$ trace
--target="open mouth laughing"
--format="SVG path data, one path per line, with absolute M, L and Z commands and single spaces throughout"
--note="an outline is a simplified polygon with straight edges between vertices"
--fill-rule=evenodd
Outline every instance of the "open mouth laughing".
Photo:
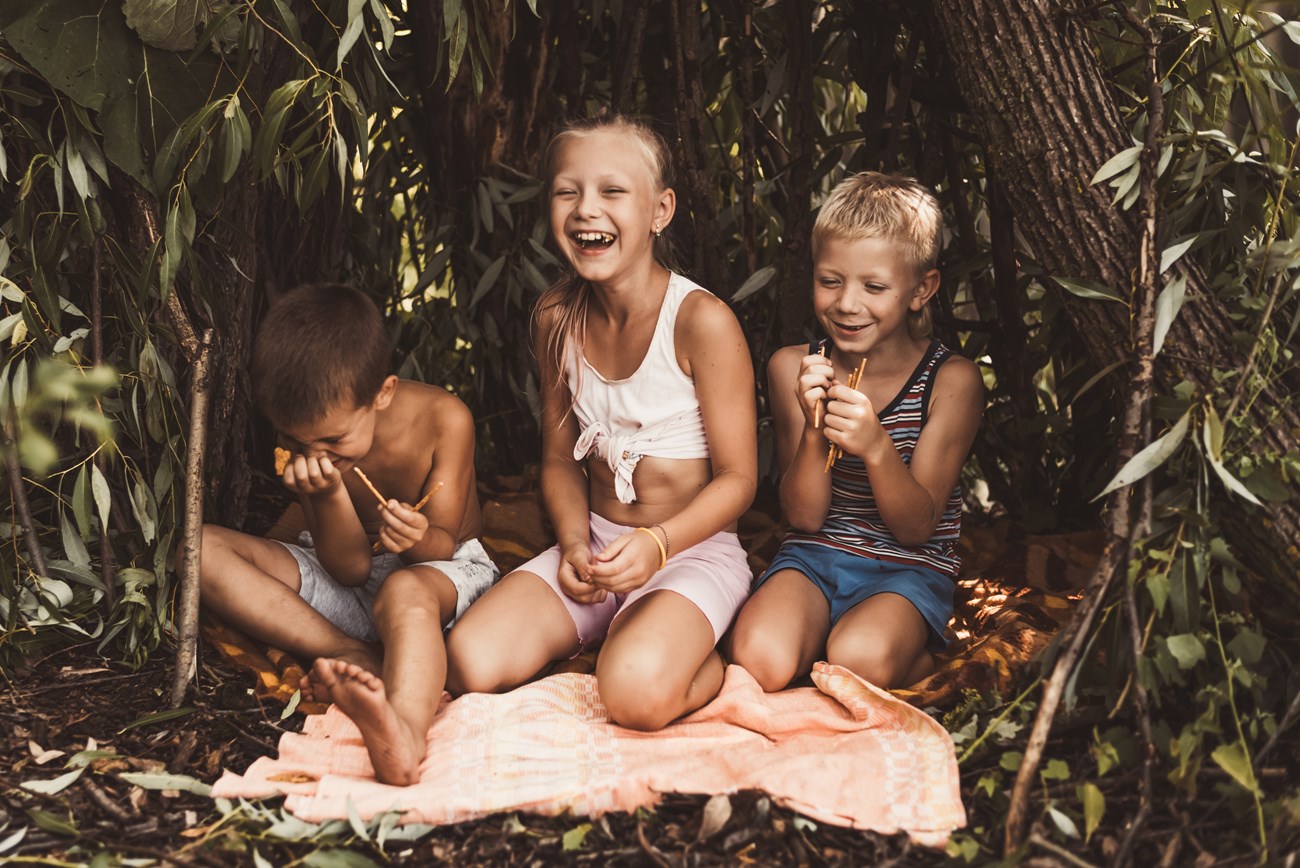
M 580 231 L 570 234 L 574 241 L 581 249 L 591 251 L 602 250 L 611 246 L 615 240 L 616 236 L 610 233 L 599 231 Z
M 832 321 L 834 326 L 843 333 L 848 334 L 856 334 L 865 330 L 870 324 L 861 324 L 857 325 L 835 321 Z

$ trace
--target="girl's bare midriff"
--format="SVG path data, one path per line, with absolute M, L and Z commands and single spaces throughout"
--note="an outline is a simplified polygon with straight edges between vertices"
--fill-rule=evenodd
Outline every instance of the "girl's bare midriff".
M 629 526 L 648 526 L 665 521 L 683 510 L 712 479 L 712 467 L 709 459 L 677 459 L 644 457 L 638 464 L 634 474 L 634 482 L 637 500 L 630 504 L 621 503 L 615 494 L 614 476 L 606 463 L 598 459 L 587 462 L 590 485 L 590 503 L 592 511 L 613 522 Z

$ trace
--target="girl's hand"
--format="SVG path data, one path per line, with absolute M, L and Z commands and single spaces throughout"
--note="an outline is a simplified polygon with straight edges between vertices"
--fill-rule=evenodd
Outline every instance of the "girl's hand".
M 801 362 L 795 391 L 799 405 L 804 414 L 806 427 L 821 427 L 813 422 L 820 422 L 816 408 L 825 398 L 833 383 L 834 371 L 829 359 L 819 354 L 804 356 Z
M 342 489 L 342 475 L 327 456 L 307 456 L 298 453 L 290 460 L 283 474 L 282 479 L 286 487 L 298 494 L 308 496 L 318 496 L 332 493 Z
M 379 511 L 383 524 L 379 531 L 379 539 L 384 549 L 393 553 L 403 553 L 421 541 L 428 530 L 429 524 L 427 517 L 414 509 L 410 505 L 390 499 Z
M 661 554 L 658 547 L 648 534 L 637 531 L 631 531 L 616 538 L 603 551 L 596 555 L 589 570 L 589 578 L 592 583 L 610 592 L 621 594 L 635 590 L 648 582 L 660 566 Z
M 845 385 L 837 383 L 829 389 L 829 397 L 823 419 L 826 439 L 847 453 L 863 457 L 883 442 L 892 446 L 892 442 L 882 426 L 871 402 L 864 394 Z
M 563 552 L 557 576 L 557 580 L 564 593 L 576 602 L 583 603 L 601 603 L 607 598 L 607 591 L 589 582 L 586 578 L 590 568 L 591 555 L 587 546 L 576 546 L 571 549 Z

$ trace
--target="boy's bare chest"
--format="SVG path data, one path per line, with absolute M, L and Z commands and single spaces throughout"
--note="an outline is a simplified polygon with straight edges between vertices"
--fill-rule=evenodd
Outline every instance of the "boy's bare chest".
M 409 453 L 405 455 L 382 454 L 369 456 L 343 477 L 351 498 L 363 520 L 369 515 L 378 520 L 378 506 L 381 501 L 394 500 L 414 505 L 421 499 L 432 468 L 432 450 L 425 454 Z

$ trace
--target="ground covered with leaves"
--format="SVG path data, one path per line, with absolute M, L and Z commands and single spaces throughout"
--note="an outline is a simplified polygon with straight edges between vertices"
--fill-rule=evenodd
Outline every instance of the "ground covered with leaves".
M 744 793 L 729 797 L 669 796 L 657 809 L 596 819 L 507 815 L 438 829 L 394 827 L 395 816 L 362 825 L 343 821 L 315 826 L 283 814 L 277 803 L 232 805 L 206 796 L 207 786 L 226 768 L 242 772 L 256 757 L 272 752 L 281 733 L 301 726 L 301 714 L 281 718 L 284 708 L 255 700 L 249 676 L 206 654 L 191 704 L 175 712 L 164 712 L 169 666 L 160 654 L 137 672 L 98 657 L 87 647 L 64 649 L 9 677 L 0 698 L 0 861 L 107 865 L 142 858 L 173 865 L 365 865 L 381 863 L 479 865 L 587 864 L 606 865 L 714 865 L 744 863 L 805 865 L 920 864 L 936 861 L 940 854 L 914 847 L 902 836 L 885 837 L 817 824 L 777 806 L 760 793 Z
M 254 698 L 250 676 L 211 652 L 205 656 L 191 704 L 175 712 L 164 711 L 170 664 L 160 654 L 136 672 L 94 655 L 92 646 L 66 648 L 8 676 L 0 701 L 0 862 L 61 865 L 161 864 L 211 866 L 426 864 L 469 865 L 911 865 L 989 861 L 997 850 L 1006 788 L 1018 757 L 1014 737 L 1034 706 L 1011 701 L 998 709 L 955 709 L 975 738 L 956 733 L 970 825 L 954 836 L 946 853 L 915 847 L 902 836 L 887 837 L 814 823 L 753 792 L 717 797 L 670 795 L 657 809 L 593 819 L 509 814 L 449 827 L 397 827 L 393 814 L 367 824 L 338 821 L 316 826 L 284 814 L 278 802 L 233 804 L 207 797 L 207 787 L 226 769 L 242 772 L 255 758 L 273 752 L 280 734 L 300 728 L 303 717 Z M 1105 864 L 1114 856 L 1138 798 L 1136 767 L 1124 737 L 1087 713 L 1064 718 L 1043 775 L 1043 795 L 1050 806 L 1031 836 L 1023 864 Z M 1259 858 L 1231 783 L 1215 769 L 1202 769 L 1200 797 L 1190 801 L 1167 791 L 1135 846 L 1136 864 L 1209 866 L 1253 863 Z M 1112 765 L 1100 781 L 1104 812 L 1090 817 L 1077 813 L 1077 771 L 1097 765 L 1099 756 Z M 1261 770 L 1267 787 L 1297 771 L 1282 762 Z

